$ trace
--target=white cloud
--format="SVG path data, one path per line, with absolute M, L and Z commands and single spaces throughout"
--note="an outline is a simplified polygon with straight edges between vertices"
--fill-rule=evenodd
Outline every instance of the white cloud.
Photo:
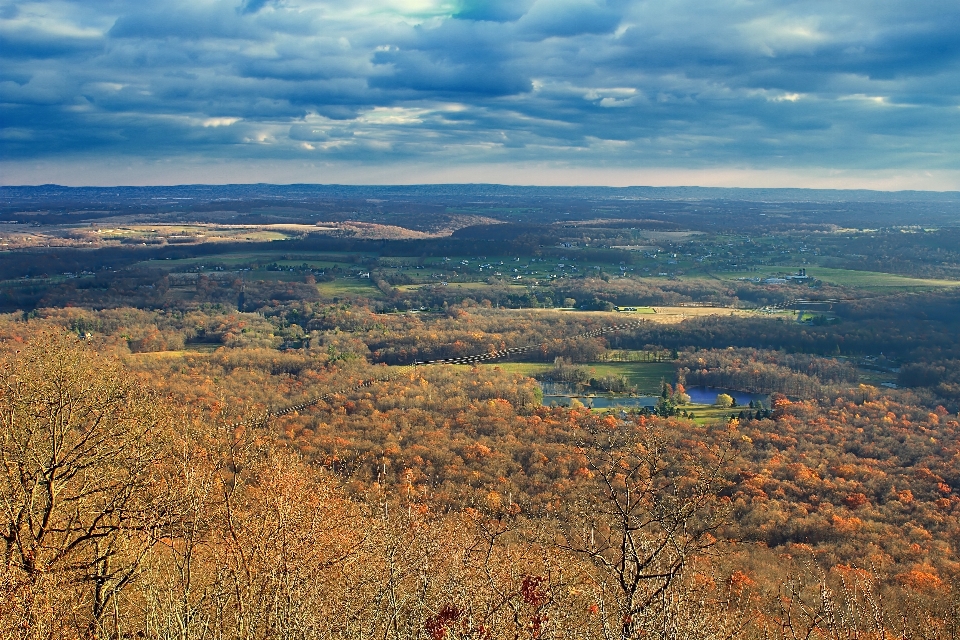
M 202 127 L 215 127 L 230 126 L 241 120 L 240 118 L 232 117 L 217 117 L 213 118 L 207 118 L 202 121 Z
M 819 17 L 813 16 L 798 18 L 781 14 L 758 17 L 738 27 L 746 46 L 754 48 L 766 56 L 774 56 L 793 53 L 811 53 L 828 40 L 828 36 L 819 30 Z
M 357 120 L 361 123 L 379 125 L 408 125 L 423 123 L 423 118 L 429 111 L 425 109 L 408 108 L 398 107 L 377 107 L 361 115 Z

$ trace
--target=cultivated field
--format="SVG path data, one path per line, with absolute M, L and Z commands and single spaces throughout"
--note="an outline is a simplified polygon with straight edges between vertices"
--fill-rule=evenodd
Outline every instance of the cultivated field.
M 830 268 L 815 266 L 804 265 L 797 267 L 783 266 L 760 271 L 726 272 L 715 274 L 721 280 L 735 280 L 739 278 L 764 278 L 773 276 L 779 273 L 788 274 L 794 273 L 805 267 L 807 275 L 833 285 L 869 290 L 910 290 L 960 286 L 960 281 L 955 280 L 915 278 L 889 273 Z
M 675 378 L 675 370 L 673 364 L 669 362 L 656 363 L 632 362 L 604 362 L 602 363 L 587 363 L 582 365 L 590 370 L 592 377 L 617 376 L 621 375 L 626 376 L 631 385 L 636 385 L 639 394 L 644 395 L 660 394 L 661 382 L 665 381 L 672 384 Z M 504 362 L 482 365 L 489 367 L 498 367 L 504 371 L 519 373 L 531 377 L 541 373 L 545 373 L 553 369 L 553 364 L 546 363 Z

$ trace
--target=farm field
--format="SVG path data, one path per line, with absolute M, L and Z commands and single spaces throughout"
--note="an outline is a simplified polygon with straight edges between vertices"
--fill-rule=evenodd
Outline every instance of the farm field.
M 858 368 L 859 379 L 860 383 L 875 386 L 880 386 L 884 384 L 895 384 L 897 380 L 897 374 L 891 372 L 871 370 L 870 369 Z
M 637 386 L 638 391 L 641 395 L 650 394 L 658 394 L 661 390 L 661 382 L 667 382 L 672 384 L 675 380 L 675 367 L 671 362 L 651 363 L 634 362 L 612 363 L 606 362 L 604 363 L 591 363 L 587 365 L 598 377 L 624 375 L 632 384 Z
M 626 315 L 651 315 L 657 313 L 653 307 L 645 307 L 642 306 L 638 307 L 631 307 L 630 310 L 620 310 L 619 313 Z
M 380 292 L 369 278 L 338 278 L 328 282 L 320 282 L 315 285 L 321 294 L 327 296 L 338 296 L 345 295 L 364 296 L 373 299 L 383 299 L 384 295 Z
M 690 404 L 682 406 L 689 413 L 695 414 L 693 420 L 698 424 L 704 425 L 725 420 L 738 413 L 742 408 L 721 408 L 714 405 Z
M 809 268 L 807 273 L 826 282 L 839 285 L 864 289 L 910 289 L 934 287 L 953 287 L 960 286 L 960 281 L 954 280 L 913 278 L 889 273 L 835 269 L 820 267 Z
M 163 223 L 138 221 L 136 216 L 120 216 L 90 224 L 47 225 L 39 229 L 8 228 L 0 237 L 0 246 L 25 247 L 58 247 L 77 246 L 86 248 L 136 244 L 185 246 L 215 243 L 263 243 L 315 236 L 359 238 L 366 239 L 421 239 L 441 236 L 445 233 L 425 233 L 397 226 L 356 222 L 336 222 L 312 224 L 284 223 L 249 224 L 232 224 L 228 222 L 193 223 Z M 224 215 L 230 212 L 207 212 L 210 216 Z
M 637 312 L 597 311 L 587 311 L 576 309 L 550 308 L 533 310 L 542 313 L 571 313 L 579 315 L 587 315 L 605 318 L 614 325 L 637 316 L 644 316 L 640 320 L 658 323 L 677 323 L 689 318 L 709 316 L 722 316 L 745 317 L 756 316 L 758 312 L 748 309 L 739 309 L 723 307 L 712 307 L 659 306 L 655 307 L 639 307 Z M 764 314 L 765 318 L 772 314 Z M 783 314 L 790 315 L 790 311 Z
M 712 316 L 742 317 L 757 316 L 756 312 L 751 310 L 720 307 L 654 307 L 654 315 L 644 315 L 644 320 L 662 324 L 668 324 L 679 323 L 689 318 Z
M 284 240 L 311 232 L 317 232 L 318 228 L 305 225 L 234 225 L 212 224 L 176 225 L 154 224 L 113 224 L 56 228 L 45 230 L 51 240 L 64 235 L 68 237 L 82 237 L 98 243 L 108 243 L 112 241 L 133 242 L 155 242 L 166 239 L 172 243 L 178 240 L 200 243 L 243 242 L 268 242 Z
M 956 280 L 917 278 L 882 272 L 852 270 L 803 265 L 798 267 L 784 266 L 763 268 L 759 271 L 725 272 L 714 274 L 722 280 L 735 280 L 745 278 L 769 277 L 776 273 L 794 273 L 801 268 L 805 268 L 808 275 L 827 283 L 839 286 L 870 290 L 905 290 L 960 286 L 960 281 Z
M 162 360 L 182 358 L 188 356 L 205 356 L 213 353 L 223 345 L 211 343 L 196 343 L 186 345 L 184 349 L 176 350 L 152 351 L 131 353 L 124 356 L 126 358 L 143 361 L 152 360 Z
M 673 364 L 669 362 L 654 363 L 632 362 L 613 363 L 605 362 L 601 363 L 586 363 L 582 365 L 590 370 L 593 377 L 617 376 L 622 375 L 627 377 L 631 385 L 636 385 L 639 395 L 652 395 L 659 394 L 661 389 L 661 382 L 665 381 L 672 384 L 675 378 L 675 369 Z M 532 377 L 540 373 L 545 373 L 553 369 L 553 365 L 549 363 L 504 362 L 482 365 L 486 367 L 498 367 L 505 372 L 521 374 Z

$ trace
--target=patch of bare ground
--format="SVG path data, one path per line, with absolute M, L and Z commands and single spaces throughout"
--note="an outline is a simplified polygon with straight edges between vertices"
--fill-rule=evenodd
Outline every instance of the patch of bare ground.
M 354 221 L 347 221 L 338 223 L 320 222 L 313 229 L 313 233 L 318 230 L 334 234 L 339 234 L 364 239 L 415 239 L 444 237 L 449 236 L 456 230 L 467 227 L 484 224 L 500 224 L 500 221 L 480 216 L 464 216 L 452 216 L 447 220 L 428 231 L 420 231 L 397 225 L 393 225 Z

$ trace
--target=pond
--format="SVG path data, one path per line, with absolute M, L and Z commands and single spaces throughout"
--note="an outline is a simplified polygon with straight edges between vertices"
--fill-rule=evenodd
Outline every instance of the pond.
M 542 403 L 547 406 L 553 405 L 568 406 L 575 397 L 586 406 L 597 408 L 611 408 L 616 407 L 633 408 L 654 407 L 660 398 L 656 396 L 642 396 L 638 397 L 624 396 L 584 396 L 573 383 L 546 381 L 537 381 L 544 394 Z M 725 393 L 734 398 L 738 406 L 748 406 L 751 401 L 762 402 L 764 406 L 769 408 L 769 395 L 759 394 L 712 387 L 693 387 L 685 389 L 693 404 L 713 405 L 718 394 Z
M 710 387 L 688 387 L 685 392 L 691 397 L 691 402 L 697 404 L 707 404 L 711 405 L 715 403 L 718 394 L 725 393 L 733 397 L 738 406 L 748 406 L 751 401 L 758 402 L 762 402 L 764 407 L 769 408 L 769 394 L 758 394 L 733 390 Z

